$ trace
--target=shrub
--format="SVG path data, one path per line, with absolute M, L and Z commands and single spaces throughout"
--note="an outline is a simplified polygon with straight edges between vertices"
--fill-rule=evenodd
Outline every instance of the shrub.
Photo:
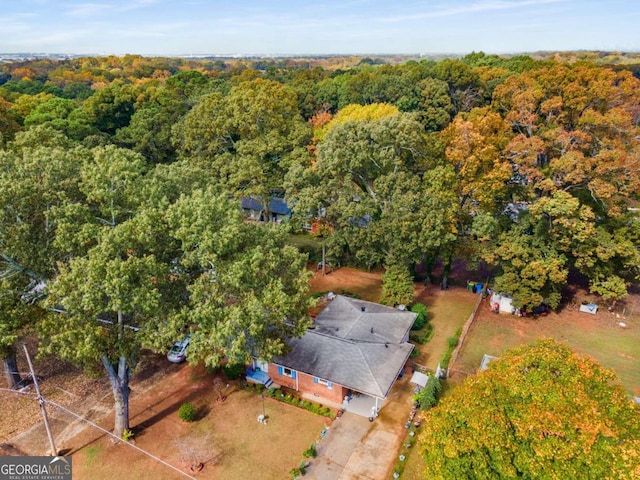
M 122 440 L 127 442 L 131 440 L 134 436 L 134 432 L 130 429 L 124 429 L 122 433 Z
M 461 327 L 456 332 L 454 336 L 447 338 L 448 347 L 443 356 L 440 363 L 442 369 L 447 369 L 453 351 L 456 347 L 458 343 L 461 333 Z
M 317 455 L 317 451 L 315 442 L 312 442 L 309 448 L 303 452 L 303 456 L 306 458 L 315 458 Z
M 323 297 L 329 293 L 329 291 L 320 291 L 322 292 L 318 292 L 310 294 L 310 298 L 317 299 Z
M 424 329 L 418 332 L 410 333 L 409 339 L 414 342 L 420 344 L 424 344 L 430 341 L 433 335 L 434 331 L 433 325 L 431 323 L 427 323 Z
M 227 364 L 223 366 L 223 371 L 227 379 L 231 380 L 235 380 L 241 377 L 244 372 L 244 366 L 241 364 Z
M 420 392 L 414 395 L 414 399 L 419 403 L 421 409 L 427 409 L 433 407 L 437 402 L 438 397 L 441 391 L 442 386 L 440 380 L 436 377 L 434 375 L 430 375 L 426 385 L 420 391 Z
M 402 265 L 394 264 L 386 267 L 386 271 L 382 276 L 382 293 L 380 303 L 390 305 L 407 304 L 412 300 L 414 291 L 413 286 L 413 279 L 408 269 Z
M 427 307 L 421 303 L 417 303 L 411 307 L 411 311 L 418 314 L 411 329 L 414 330 L 419 330 L 423 328 L 427 322 L 427 316 L 428 312 Z
M 192 403 L 186 402 L 180 406 L 178 411 L 178 415 L 180 419 L 186 422 L 194 422 L 197 418 L 197 409 Z
M 318 414 L 322 415 L 323 416 L 328 417 L 331 415 L 331 411 L 330 408 L 322 406 L 318 409 Z
M 451 358 L 452 352 L 451 350 L 447 350 L 443 356 L 440 363 L 440 367 L 443 369 L 447 369 Z

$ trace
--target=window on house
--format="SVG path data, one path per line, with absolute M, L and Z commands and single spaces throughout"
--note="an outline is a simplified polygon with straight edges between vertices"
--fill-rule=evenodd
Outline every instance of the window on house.
M 280 375 L 287 376 L 294 379 L 296 378 L 296 371 L 286 367 L 278 366 L 278 374 Z
M 318 377 L 314 377 L 314 382 L 317 383 L 327 386 L 327 388 L 331 389 L 333 384 L 333 383 L 325 379 L 320 378 Z

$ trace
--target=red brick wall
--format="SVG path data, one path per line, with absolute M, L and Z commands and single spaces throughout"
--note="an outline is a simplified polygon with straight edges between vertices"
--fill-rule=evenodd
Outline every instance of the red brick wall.
M 296 372 L 297 380 L 290 377 L 278 374 L 278 366 L 274 364 L 269 364 L 269 369 L 268 373 L 273 382 L 285 387 L 312 395 L 320 404 L 323 399 L 340 405 L 345 397 L 347 389 L 340 385 L 334 383 L 331 388 L 323 384 L 314 382 L 314 377 L 300 372 Z

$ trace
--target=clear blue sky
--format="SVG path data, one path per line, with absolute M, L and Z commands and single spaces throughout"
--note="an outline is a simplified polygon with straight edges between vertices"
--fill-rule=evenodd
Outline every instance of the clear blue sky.
M 361 0 L 108 0 L 3 0 L 0 9 L 0 53 L 29 52 L 99 54 L 259 54 L 468 53 L 472 51 L 491 53 L 530 52 L 540 50 L 607 50 L 640 51 L 640 0 Z

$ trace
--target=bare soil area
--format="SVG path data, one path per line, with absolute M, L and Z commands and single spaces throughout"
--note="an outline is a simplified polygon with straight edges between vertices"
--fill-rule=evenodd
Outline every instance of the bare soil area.
M 336 269 L 323 276 L 321 271 L 316 270 L 316 264 L 309 264 L 309 270 L 313 272 L 314 276 L 310 282 L 310 289 L 311 293 L 327 292 L 332 291 L 337 294 L 354 294 L 364 300 L 376 302 L 379 301 L 382 289 L 382 284 L 381 277 L 383 272 L 379 270 L 368 272 L 358 270 L 348 267 L 343 267 Z

